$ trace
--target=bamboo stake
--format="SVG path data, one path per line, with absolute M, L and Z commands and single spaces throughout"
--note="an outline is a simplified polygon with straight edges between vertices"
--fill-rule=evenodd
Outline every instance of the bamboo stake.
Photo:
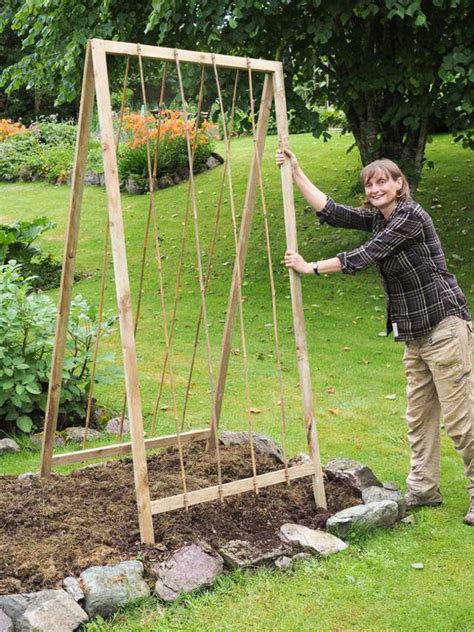
M 45 477 L 51 473 L 53 451 L 60 397 L 68 323 L 75 266 L 80 220 L 89 137 L 94 101 L 94 91 L 93 70 L 90 44 L 88 44 L 86 51 L 75 158 L 74 160 L 72 186 L 69 209 L 69 215 L 64 254 L 56 328 L 44 428 L 41 459 L 40 476 Z
M 314 466 L 313 488 L 316 506 L 326 508 L 326 501 L 314 413 L 312 388 L 305 330 L 301 283 L 300 275 L 291 269 L 289 271 L 292 308 L 297 356 L 307 438 L 308 445 Z M 297 250 L 297 237 L 291 168 L 288 161 L 281 166 L 281 174 L 285 223 L 285 229 L 288 249 Z M 288 147 L 289 136 L 284 87 L 283 68 L 279 62 L 278 67 L 273 77 L 274 87 L 275 108 L 280 145 L 282 149 Z

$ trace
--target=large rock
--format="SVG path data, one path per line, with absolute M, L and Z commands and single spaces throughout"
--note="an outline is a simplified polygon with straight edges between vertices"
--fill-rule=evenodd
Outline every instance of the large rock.
M 325 472 L 337 480 L 341 480 L 347 482 L 360 491 L 366 487 L 375 486 L 382 487 L 382 483 L 377 478 L 369 467 L 361 463 L 350 459 L 340 458 L 330 461 L 325 468 Z
M 14 440 L 9 438 L 5 438 L 0 440 L 0 455 L 6 453 L 15 453 L 20 451 L 20 447 L 19 446 Z
M 63 434 L 66 439 L 66 441 L 79 443 L 83 441 L 85 434 L 85 428 L 81 427 L 69 427 L 64 430 Z M 89 428 L 87 432 L 87 440 L 97 439 L 101 437 L 101 433 L 99 431 Z
M 101 179 L 100 174 L 96 172 L 91 170 L 92 171 L 87 171 L 84 177 L 84 183 L 87 185 L 100 186 L 101 183 Z
M 389 528 L 394 525 L 398 518 L 398 506 L 396 502 L 389 500 L 384 500 L 367 504 L 350 507 L 339 512 L 329 518 L 326 524 L 327 531 L 342 538 L 346 537 L 353 528 L 363 531 L 370 531 L 379 528 Z
M 32 435 L 31 438 L 32 443 L 40 448 L 42 445 L 44 432 L 39 432 Z M 65 440 L 60 434 L 56 433 L 54 437 L 54 447 L 63 447 L 65 444 Z
M 206 166 L 209 170 L 221 165 L 222 164 L 220 160 L 218 160 L 215 156 L 211 155 L 206 161 Z
M 165 562 L 155 565 L 154 572 L 158 578 L 155 587 L 155 594 L 165 601 L 173 601 L 184 593 L 189 593 L 196 589 L 212 586 L 216 578 L 223 571 L 223 560 L 216 552 L 205 545 L 192 544 L 179 549 Z
M 104 431 L 110 434 L 120 435 L 121 420 L 121 416 L 117 416 L 109 420 L 106 425 Z M 130 434 L 130 423 L 128 418 L 124 418 L 123 423 L 122 434 Z
M 63 582 L 65 589 L 73 598 L 77 602 L 81 602 L 85 596 L 83 591 L 78 581 L 75 577 L 69 576 L 64 579 Z
M 172 176 L 167 174 L 160 177 L 156 179 L 157 187 L 160 189 L 162 189 L 170 187 L 174 185 L 175 184 L 174 180 Z
M 391 483 L 389 489 L 386 488 L 384 482 L 384 487 L 371 486 L 362 490 L 362 499 L 365 504 L 385 500 L 391 500 L 396 502 L 398 506 L 398 520 L 403 519 L 406 513 L 406 503 L 404 495 L 398 488 L 394 489 Z
M 13 622 L 16 632 L 67 632 L 75 630 L 88 619 L 86 612 L 76 603 L 72 597 L 62 590 L 46 590 L 35 593 L 30 593 L 23 595 L 12 595 L 0 598 L 0 607 Z
M 125 188 L 127 192 L 128 193 L 132 195 L 136 195 L 144 193 L 145 188 L 143 184 L 140 182 L 138 182 L 133 178 L 130 177 L 126 179 L 125 184 Z
M 310 464 L 312 463 L 312 460 L 308 453 L 302 452 L 298 452 L 289 462 L 289 466 L 297 466 L 301 465 Z
M 94 566 L 87 569 L 80 574 L 79 581 L 85 596 L 85 609 L 90 616 L 101 615 L 105 617 L 115 612 L 118 608 L 138 599 L 149 596 L 150 590 L 143 578 L 143 564 L 139 561 L 134 560 L 107 566 Z
M 340 551 L 346 549 L 348 545 L 336 536 L 321 530 L 315 530 L 302 525 L 287 523 L 280 527 L 280 539 L 284 542 L 290 544 L 296 544 L 306 550 L 323 556 L 327 556 Z
M 12 619 L 5 613 L 1 610 L 0 611 L 0 632 L 14 632 L 14 627 Z
M 281 448 L 274 440 L 267 436 L 259 433 L 253 433 L 253 442 L 256 452 L 272 456 L 281 463 L 284 463 L 283 452 Z M 249 432 L 245 431 L 239 432 L 225 431 L 220 434 L 220 443 L 225 446 L 238 445 L 249 445 Z
M 226 566 L 233 569 L 237 568 L 254 567 L 271 562 L 282 556 L 291 552 L 291 547 L 275 547 L 271 549 L 259 547 L 247 541 L 241 540 L 231 540 L 219 549 L 219 553 L 223 558 Z

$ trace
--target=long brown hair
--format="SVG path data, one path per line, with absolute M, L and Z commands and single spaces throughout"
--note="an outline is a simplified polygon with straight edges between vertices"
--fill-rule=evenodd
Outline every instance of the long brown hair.
M 381 173 L 386 176 L 390 177 L 394 180 L 401 179 L 402 183 L 401 187 L 397 192 L 397 200 L 411 201 L 411 197 L 409 185 L 406 177 L 396 163 L 386 158 L 382 158 L 374 161 L 364 167 L 361 172 L 360 176 L 361 182 L 363 186 L 373 177 Z M 372 207 L 367 197 L 364 201 L 364 206 Z

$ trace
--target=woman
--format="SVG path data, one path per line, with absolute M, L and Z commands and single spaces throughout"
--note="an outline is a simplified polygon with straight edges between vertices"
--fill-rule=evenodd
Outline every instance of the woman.
M 440 242 L 430 217 L 422 207 L 411 199 L 408 182 L 396 164 L 386 159 L 378 160 L 366 166 L 360 174 L 366 197 L 364 207 L 358 208 L 337 204 L 312 184 L 300 167 L 294 154 L 290 150 L 280 151 L 275 155 L 278 167 L 288 160 L 291 166 L 294 181 L 307 201 L 315 209 L 321 223 L 372 232 L 372 236 L 365 244 L 349 252 L 342 252 L 329 259 L 307 262 L 296 252 L 289 250 L 285 253 L 285 265 L 301 274 L 354 273 L 375 264 L 379 271 L 387 299 L 387 333 L 393 332 L 395 340 L 405 342 L 404 362 L 407 379 L 407 408 L 408 436 L 411 448 L 411 466 L 407 481 L 406 501 L 409 508 L 440 505 L 442 501 L 439 489 L 440 457 L 440 437 L 439 414 L 443 414 L 445 427 L 464 463 L 465 473 L 468 478 L 471 503 L 463 522 L 474 527 L 474 389 L 471 370 L 472 326 L 466 300 L 454 276 L 448 270 Z

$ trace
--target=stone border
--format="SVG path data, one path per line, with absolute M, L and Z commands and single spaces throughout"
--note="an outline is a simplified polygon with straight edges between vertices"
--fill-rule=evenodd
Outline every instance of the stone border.
M 174 551 L 165 561 L 151 565 L 147 570 L 155 582 L 153 594 L 160 602 L 171 603 L 181 596 L 202 589 L 212 587 L 220 575 L 238 568 L 253 568 L 264 565 L 281 570 L 291 569 L 298 561 L 326 557 L 348 548 L 349 544 L 345 541 L 351 534 L 391 528 L 398 522 L 414 523 L 413 515 L 405 518 L 406 505 L 404 495 L 392 481 L 381 483 L 366 465 L 350 459 L 336 459 L 328 463 L 325 469 L 326 476 L 333 480 L 349 483 L 361 493 L 363 504 L 342 510 L 329 518 L 326 531 L 311 529 L 302 525 L 288 523 L 281 526 L 279 532 L 281 545 L 271 550 L 258 548 L 255 544 L 240 540 L 231 540 L 217 550 L 204 542 L 196 542 Z M 91 618 L 97 616 L 108 617 L 122 607 L 139 599 L 148 597 L 153 593 L 143 576 L 145 570 L 141 561 L 132 560 L 113 565 L 89 567 L 77 577 L 64 578 L 64 590 L 45 590 L 37 592 L 0 596 L 0 631 L 11 632 L 15 630 L 49 632 L 53 629 L 72 631 Z M 276 444 L 268 437 L 261 435 L 258 440 L 259 450 L 274 454 Z M 241 442 L 243 433 L 226 433 L 226 443 Z M 310 458 L 301 452 L 297 459 Z

